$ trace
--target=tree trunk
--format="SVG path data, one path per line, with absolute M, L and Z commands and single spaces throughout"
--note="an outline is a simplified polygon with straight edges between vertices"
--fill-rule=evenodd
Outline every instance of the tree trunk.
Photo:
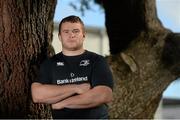
M 56 4 L 56 0 L 0 0 L 0 87 L 0 118 L 51 118 L 50 113 L 48 109 L 49 107 L 45 105 L 32 103 L 30 87 L 32 81 L 36 79 L 36 71 L 39 67 L 39 63 L 48 55 L 50 55 L 49 46 L 52 39 L 53 24 L 53 20 L 54 12 Z
M 113 118 L 153 118 L 161 98 L 163 92 L 171 82 L 180 76 L 180 68 L 177 67 L 180 65 L 180 55 L 178 54 L 180 51 L 180 34 L 174 34 L 169 30 L 165 29 L 157 17 L 155 0 L 123 0 L 119 1 L 115 0 L 103 0 L 103 5 L 105 9 L 105 16 L 107 32 L 110 42 L 110 50 L 112 55 L 108 56 L 107 59 L 110 65 L 115 79 L 114 98 L 113 102 L 110 105 L 110 117 Z

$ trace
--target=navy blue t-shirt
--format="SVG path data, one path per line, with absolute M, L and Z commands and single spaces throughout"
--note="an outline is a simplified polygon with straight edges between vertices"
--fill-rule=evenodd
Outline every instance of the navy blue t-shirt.
M 95 53 L 86 50 L 83 54 L 75 56 L 66 56 L 61 52 L 46 60 L 41 64 L 40 73 L 39 79 L 35 82 L 39 82 L 45 84 L 55 84 L 59 85 L 72 84 L 91 83 L 90 84 L 92 88 L 99 85 L 104 85 L 110 87 L 112 90 L 113 86 L 113 79 L 112 74 L 106 61 L 104 57 Z M 52 114 L 53 118 L 87 118 L 85 119 L 92 118 L 107 118 L 108 114 L 107 109 L 107 105 L 104 104 L 93 108 L 83 109 L 69 109 L 67 108 L 59 110 L 52 110 Z

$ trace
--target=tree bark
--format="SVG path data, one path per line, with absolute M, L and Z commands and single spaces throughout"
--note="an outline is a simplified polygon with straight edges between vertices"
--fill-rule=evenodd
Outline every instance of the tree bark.
M 51 113 L 47 110 L 49 107 L 45 105 L 32 103 L 30 86 L 32 81 L 36 79 L 37 70 L 39 67 L 39 63 L 49 55 L 53 52 L 49 49 L 52 48 L 48 45 L 51 44 L 53 27 L 53 20 L 54 12 L 56 4 L 56 0 L 0 0 L 0 87 L 0 118 L 50 118 Z
M 168 67 L 164 64 L 162 60 L 163 48 L 163 42 L 164 37 L 163 33 L 158 39 L 157 43 L 153 45 L 145 40 L 151 41 L 151 38 L 147 38 L 144 34 L 137 39 L 130 45 L 128 49 L 116 55 L 112 55 L 108 57 L 108 61 L 112 69 L 115 80 L 115 87 L 113 92 L 114 94 L 114 99 L 112 103 L 110 108 L 110 112 L 111 118 L 134 118 L 141 119 L 139 118 L 149 119 L 153 118 L 161 98 L 164 91 L 172 81 L 176 79 L 179 75 L 180 71 L 174 72 L 173 73 L 173 69 L 177 71 L 177 66 L 179 63 L 175 65 L 176 69 L 172 67 Z
M 180 76 L 180 70 L 178 67 L 180 63 L 180 55 L 178 54 L 180 51 L 180 35 L 172 33 L 170 30 L 164 28 L 157 16 L 155 0 L 127 0 L 115 1 L 104 0 L 102 1 L 105 11 L 105 16 L 107 32 L 110 42 L 110 50 L 112 55 L 108 56 L 107 59 L 111 67 L 114 77 L 115 86 L 113 91 L 114 95 L 114 99 L 110 106 L 110 118 L 122 118 L 126 119 L 131 118 L 140 118 L 151 119 L 153 118 L 161 98 L 163 92 L 172 81 L 176 79 Z

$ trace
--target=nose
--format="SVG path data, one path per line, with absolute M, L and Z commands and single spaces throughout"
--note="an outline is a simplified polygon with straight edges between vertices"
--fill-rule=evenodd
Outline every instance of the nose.
M 76 36 L 75 35 L 72 31 L 70 33 L 69 31 L 69 36 L 72 37 Z

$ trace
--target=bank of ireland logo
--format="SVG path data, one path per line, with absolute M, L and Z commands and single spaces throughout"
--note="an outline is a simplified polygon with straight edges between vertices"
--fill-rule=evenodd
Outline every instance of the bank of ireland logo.
M 80 65 L 81 66 L 86 66 L 90 64 L 90 60 L 81 60 Z

